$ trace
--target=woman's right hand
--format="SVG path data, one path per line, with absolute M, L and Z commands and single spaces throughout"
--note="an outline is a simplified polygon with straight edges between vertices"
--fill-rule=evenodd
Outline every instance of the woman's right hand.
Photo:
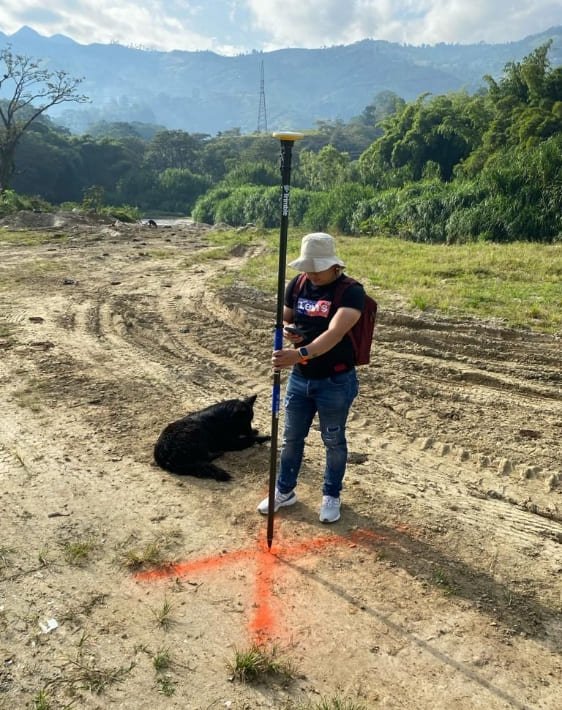
M 301 359 L 298 350 L 293 348 L 287 348 L 285 349 L 277 350 L 272 353 L 272 365 L 274 370 L 285 369 L 294 366 Z

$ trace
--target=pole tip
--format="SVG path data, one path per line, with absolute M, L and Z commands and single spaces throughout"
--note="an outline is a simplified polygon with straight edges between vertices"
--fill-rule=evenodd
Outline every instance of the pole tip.
M 279 132 L 274 132 L 272 135 L 273 137 L 283 141 L 296 141 L 304 138 L 304 133 L 288 131 L 281 131 Z

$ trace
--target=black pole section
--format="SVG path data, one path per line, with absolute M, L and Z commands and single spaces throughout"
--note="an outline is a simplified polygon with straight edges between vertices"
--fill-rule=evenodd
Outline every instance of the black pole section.
M 289 132 L 274 133 L 273 137 L 279 138 L 281 146 L 280 162 L 281 176 L 281 214 L 279 252 L 276 317 L 273 347 L 275 351 L 283 348 L 283 319 L 287 242 L 289 215 L 290 181 L 291 170 L 292 150 L 294 142 L 302 138 L 304 134 Z M 277 447 L 281 384 L 281 371 L 277 368 L 273 373 L 271 441 L 267 530 L 267 545 L 270 550 L 273 539 L 274 517 L 274 507 L 277 465 Z

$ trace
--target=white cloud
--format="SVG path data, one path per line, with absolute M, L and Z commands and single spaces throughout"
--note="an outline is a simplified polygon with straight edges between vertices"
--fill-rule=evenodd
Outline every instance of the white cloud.
M 430 3 L 430 7 L 424 19 L 422 28 L 418 28 L 414 25 L 408 25 L 409 41 L 418 44 L 424 42 L 433 44 L 439 42 L 475 43 L 482 41 L 493 43 L 517 40 L 531 34 L 541 32 L 552 26 L 562 24 L 562 4 L 548 0 L 500 0 L 493 2 L 486 0 L 455 0 L 451 2 L 447 0 L 436 0 Z
M 559 0 L 135 0 L 49 0 L 2 0 L 0 7 L 0 30 L 10 35 L 25 24 L 45 35 L 64 34 L 81 43 L 112 42 L 158 49 L 211 50 L 225 54 L 262 49 L 266 50 L 285 47 L 317 47 L 351 43 L 366 38 L 371 38 L 414 44 L 445 42 L 451 43 L 500 42 L 516 40 L 562 23 L 562 6 Z
M 481 41 L 500 42 L 515 40 L 546 29 L 550 26 L 562 24 L 562 6 L 559 1 L 544 0 L 348 0 L 344 3 L 339 0 L 247 0 L 257 27 L 269 38 L 269 47 L 303 46 L 307 47 L 354 42 L 366 38 L 372 38 L 414 44 L 445 42 L 472 43 Z
M 2 0 L 0 11 L 0 30 L 7 34 L 15 32 L 23 25 L 28 25 L 42 34 L 49 35 L 60 33 L 68 36 L 80 43 L 87 44 L 95 42 L 108 43 L 113 42 L 165 50 L 180 49 L 198 50 L 209 49 L 219 52 L 224 49 L 219 38 L 210 33 L 202 33 L 197 30 L 197 17 L 201 15 L 202 3 L 171 0 L 141 0 L 134 2 L 127 0 L 117 3 L 112 0 L 52 0 L 47 11 L 42 0 Z M 222 0 L 213 4 L 224 4 Z

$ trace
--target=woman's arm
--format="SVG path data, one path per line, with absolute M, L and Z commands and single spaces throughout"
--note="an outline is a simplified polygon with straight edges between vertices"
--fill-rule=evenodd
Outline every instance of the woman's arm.
M 361 311 L 353 308 L 340 307 L 330 322 L 327 330 L 321 334 L 306 346 L 310 358 L 317 357 L 331 350 L 351 329 L 359 319 L 361 315 Z M 300 356 L 297 349 L 290 348 L 274 351 L 272 358 L 273 368 L 287 368 L 292 366 L 300 360 Z M 284 312 L 289 311 L 292 318 L 292 310 L 286 308 Z M 301 339 L 299 336 L 291 336 L 297 338 L 296 342 Z

